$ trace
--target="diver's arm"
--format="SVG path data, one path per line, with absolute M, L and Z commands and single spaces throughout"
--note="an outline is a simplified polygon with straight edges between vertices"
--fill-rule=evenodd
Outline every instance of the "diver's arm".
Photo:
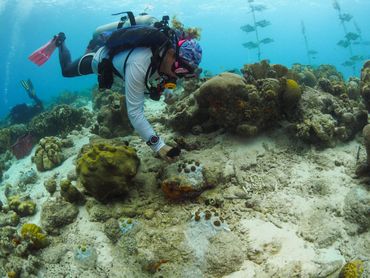
M 144 65 L 133 62 L 129 62 L 131 63 L 127 63 L 125 75 L 125 85 L 126 103 L 129 119 L 135 130 L 141 137 L 147 143 L 152 137 L 156 135 L 155 131 L 147 120 L 144 114 L 144 99 L 145 101 L 144 93 L 146 90 L 145 81 L 145 77 L 147 69 Z M 154 152 L 158 152 L 161 148 L 165 146 L 164 141 L 160 138 L 158 138 L 158 141 L 150 146 Z

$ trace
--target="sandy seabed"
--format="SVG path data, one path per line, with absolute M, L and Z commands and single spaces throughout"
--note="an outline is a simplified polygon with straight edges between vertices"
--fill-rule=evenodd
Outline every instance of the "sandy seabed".
M 130 252 L 127 243 L 133 239 L 125 238 L 117 243 L 112 243 L 104 232 L 104 224 L 94 219 L 84 206 L 79 206 L 79 214 L 75 222 L 62 229 L 60 235 L 53 238 L 52 243 L 38 255 L 44 262 L 39 277 L 232 277 L 338 277 L 339 270 L 346 261 L 360 259 L 365 262 L 365 272 L 362 277 L 370 277 L 370 232 L 356 233 L 356 224 L 348 222 L 344 215 L 345 197 L 352 188 L 366 188 L 365 182 L 355 176 L 358 147 L 362 145 L 361 137 L 335 147 L 321 150 L 303 144 L 289 137 L 282 127 L 252 139 L 242 140 L 221 132 L 199 136 L 189 135 L 184 137 L 198 142 L 203 148 L 189 152 L 184 151 L 181 159 L 198 159 L 205 167 L 218 168 L 222 174 L 222 179 L 216 188 L 204 192 L 197 200 L 180 203 L 173 203 L 166 200 L 155 179 L 155 171 L 166 163 L 154 157 L 149 148 L 136 136 L 129 136 L 130 145 L 136 148 L 142 164 L 140 169 L 145 173 L 141 178 L 146 180 L 143 187 L 135 189 L 121 202 L 138 209 L 134 218 L 140 225 L 134 239 L 140 253 Z M 88 129 L 69 134 L 74 142 L 74 147 L 67 150 L 68 158 L 62 165 L 50 171 L 38 174 L 38 181 L 27 190 L 40 207 L 47 200 L 52 200 L 58 196 L 58 191 L 52 198 L 44 187 L 44 181 L 58 173 L 57 179 L 62 179 L 75 169 L 74 161 L 81 147 L 93 136 Z M 219 231 L 209 230 L 191 230 L 194 225 L 193 214 L 197 210 L 215 210 L 221 215 L 228 227 Z M 22 173 L 36 166 L 31 161 L 32 155 L 15 162 L 5 174 L 3 183 L 16 184 Z M 75 248 L 82 243 L 93 247 L 96 253 L 93 263 L 78 263 L 75 258 Z M 176 135 L 168 133 L 161 123 L 154 123 L 155 130 L 170 142 Z M 146 112 L 151 121 L 163 106 L 156 104 L 147 107 Z M 40 225 L 40 208 L 33 217 L 22 218 L 22 222 L 32 222 Z M 143 269 L 146 260 L 150 261 L 151 257 L 156 258 L 159 263 L 152 269 Z M 365 149 L 360 148 L 360 161 L 366 158 Z M 0 199 L 5 202 L 4 190 L 1 186 Z M 209 237 L 203 234 L 209 231 Z

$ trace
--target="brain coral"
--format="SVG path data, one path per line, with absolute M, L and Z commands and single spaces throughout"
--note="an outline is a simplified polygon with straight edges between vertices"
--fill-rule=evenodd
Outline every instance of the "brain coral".
M 122 146 L 110 144 L 109 141 L 96 143 L 92 143 L 84 147 L 78 159 L 76 169 L 80 180 L 85 189 L 94 197 L 98 200 L 105 200 L 109 197 L 112 197 L 126 193 L 130 185 L 130 180 L 136 175 L 140 162 L 139 158 L 137 157 L 135 149 L 127 146 Z

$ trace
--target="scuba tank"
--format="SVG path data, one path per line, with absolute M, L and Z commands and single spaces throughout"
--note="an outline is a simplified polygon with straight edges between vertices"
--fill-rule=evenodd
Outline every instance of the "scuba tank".
M 126 12 L 130 15 L 124 16 L 118 21 L 110 23 L 97 27 L 93 34 L 93 39 L 106 32 L 110 33 L 118 29 L 122 28 L 126 28 L 136 24 L 137 25 L 141 25 L 154 26 L 155 23 L 160 21 L 154 17 L 147 14 L 141 14 L 135 17 L 133 16 L 131 12 Z M 132 19 L 134 19 L 134 24 L 132 23 Z M 113 15 L 117 15 L 119 14 L 115 14 Z
M 156 18 L 147 14 L 143 13 L 135 17 L 132 12 L 123 12 L 115 14 L 111 14 L 114 15 L 127 14 L 127 16 L 122 16 L 120 20 L 97 27 L 93 34 L 93 37 L 86 48 L 85 54 L 97 51 L 100 47 L 104 45 L 107 39 L 111 33 L 117 30 L 122 28 L 126 28 L 134 25 L 153 26 L 155 23 L 160 22 Z

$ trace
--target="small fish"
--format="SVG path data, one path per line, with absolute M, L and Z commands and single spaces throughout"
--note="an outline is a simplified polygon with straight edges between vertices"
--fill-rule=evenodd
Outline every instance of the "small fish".
M 253 25 L 248 24 L 243 26 L 242 25 L 241 30 L 243 30 L 244 32 L 248 32 L 247 33 L 255 31 L 255 27 L 251 26 Z
M 266 27 L 267 26 L 272 24 L 268 21 L 266 20 L 262 20 L 257 22 L 256 21 L 256 26 L 258 26 L 262 28 Z
M 259 45 L 257 43 L 253 42 L 246 42 L 248 43 L 244 43 L 243 46 L 246 48 L 250 49 L 254 49 L 258 47 Z
M 260 43 L 266 44 L 274 42 L 274 40 L 270 38 L 265 38 L 261 40 Z

